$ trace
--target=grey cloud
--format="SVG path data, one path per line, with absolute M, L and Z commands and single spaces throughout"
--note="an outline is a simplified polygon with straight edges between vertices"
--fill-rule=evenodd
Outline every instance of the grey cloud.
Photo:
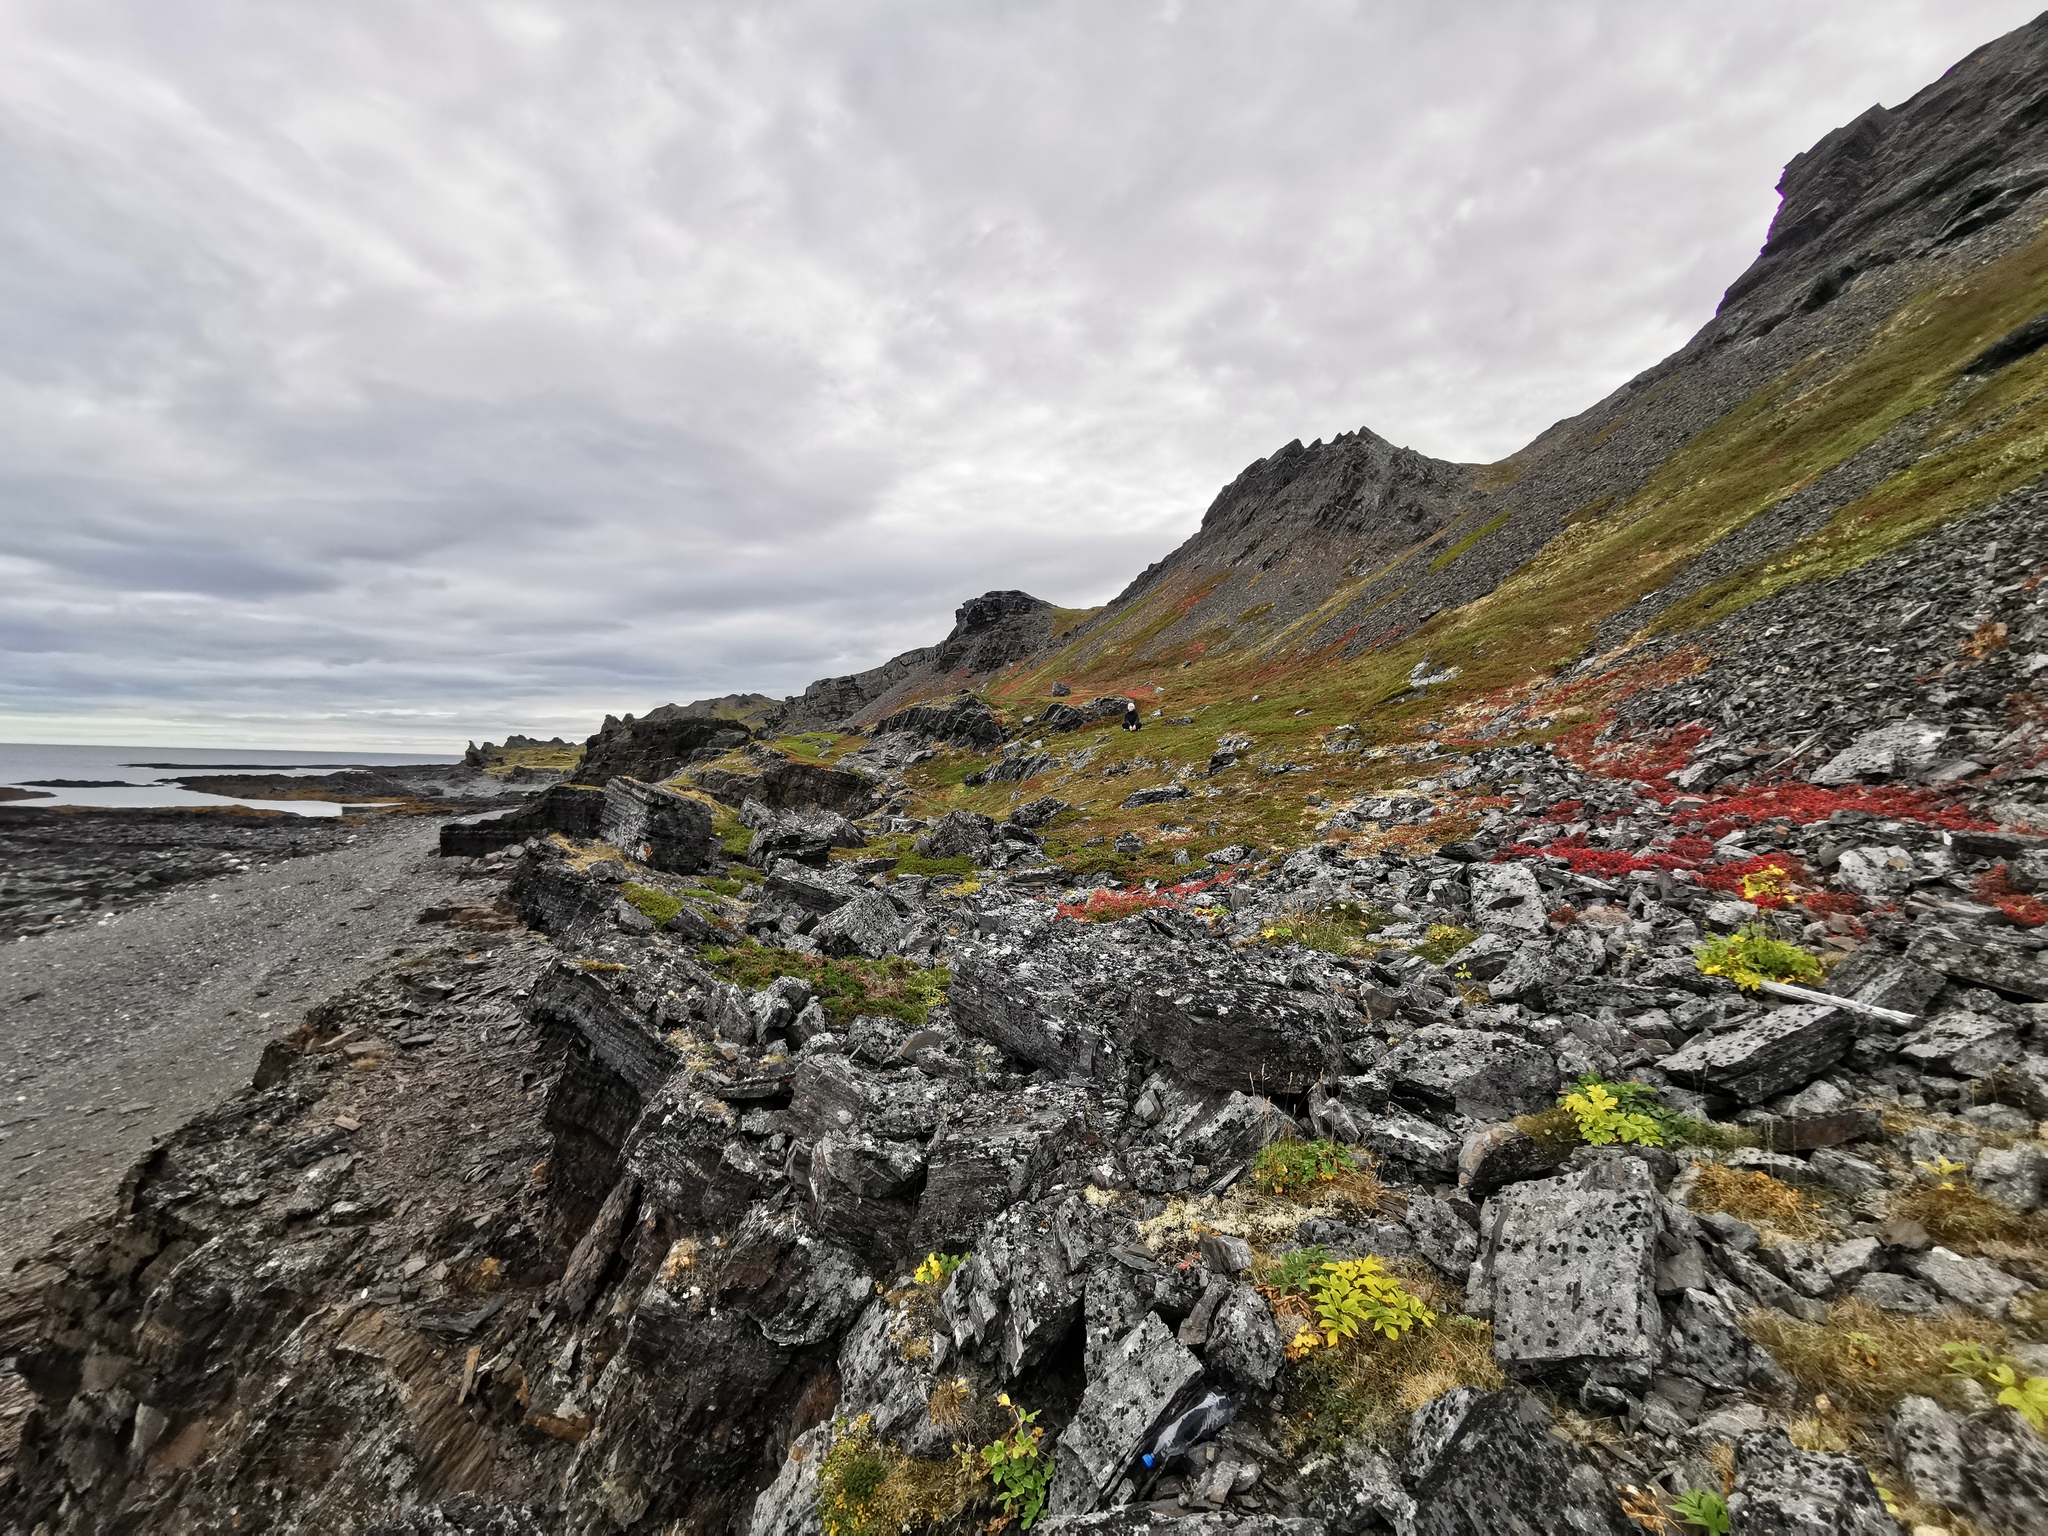
M 144 716 L 181 738 L 438 747 L 507 729 L 582 730 L 601 712 L 738 689 L 786 690 L 936 638 L 963 596 L 1015 585 L 1072 605 L 1100 601 L 1189 532 L 1220 483 L 1279 444 L 1363 426 L 1452 459 L 1494 459 L 1668 352 L 1700 324 L 1761 239 L 1783 161 L 1876 99 L 1896 101 L 2030 11 L 1998 0 L 1481 3 L 961 7 L 931 3 L 355 5 L 17 0 L 0 6 L 0 734 L 85 739 Z

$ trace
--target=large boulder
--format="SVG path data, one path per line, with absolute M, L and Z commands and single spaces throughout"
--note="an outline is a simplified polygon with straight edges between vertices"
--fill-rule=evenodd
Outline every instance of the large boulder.
M 1101 1374 L 1090 1381 L 1076 1414 L 1054 1444 L 1055 1472 L 1048 1509 L 1055 1515 L 1087 1514 L 1113 1495 L 1145 1445 L 1202 1376 L 1201 1364 L 1152 1311 L 1114 1347 Z
M 578 782 L 601 786 L 622 775 L 648 783 L 668 780 L 688 765 L 712 759 L 751 740 L 750 727 L 734 720 L 678 715 L 657 718 L 658 712 L 636 722 L 630 714 L 622 721 L 608 716 L 599 732 L 588 739 L 577 773 Z
M 600 839 L 651 868 L 672 873 L 694 873 L 712 866 L 718 846 L 710 808 L 699 800 L 661 786 L 618 775 L 606 784 L 599 831 Z
M 1481 1217 L 1481 1247 L 1470 1288 L 1473 1306 L 1488 1305 L 1493 1319 L 1496 1357 L 1504 1371 L 1530 1380 L 1552 1374 L 1613 1385 L 1646 1386 L 1657 1358 L 1664 1326 L 1655 1291 L 1655 1263 L 1659 1231 L 1659 1198 L 1649 1169 L 1639 1160 L 1624 1158 L 1604 1162 L 1584 1172 L 1510 1187 L 1487 1202 Z
M 1855 1035 L 1852 1015 L 1831 1005 L 1802 1005 L 1778 1009 L 1753 1022 L 1723 1032 L 1704 1035 L 1658 1064 L 1674 1083 L 1696 1090 L 1720 1093 L 1744 1105 L 1759 1103 L 1804 1086 L 1834 1066 L 1845 1054 Z
M 1342 1029 L 1356 1014 L 1333 996 L 1272 986 L 1220 966 L 1205 970 L 1151 971 L 1134 984 L 1131 1015 L 1133 1046 L 1144 1055 L 1171 1065 L 1187 1081 L 1218 1090 L 1302 1094 L 1314 1083 L 1341 1068 Z
M 832 957 L 858 955 L 875 960 L 894 951 L 904 933 L 905 921 L 886 895 L 871 889 L 861 891 L 845 904 L 815 924 L 810 936 L 821 952 Z
M 940 818 L 929 831 L 915 839 L 914 850 L 918 855 L 935 859 L 967 857 L 982 861 L 996 837 L 993 819 L 975 812 L 953 811 Z
M 928 744 L 945 744 L 968 749 L 989 750 L 1001 745 L 1007 733 L 1000 718 L 983 698 L 964 692 L 946 700 L 914 704 L 886 716 L 872 727 L 873 734 L 908 734 Z
M 1597 1466 L 1553 1435 L 1551 1414 L 1535 1397 L 1520 1391 L 1485 1393 L 1463 1386 L 1432 1400 L 1416 1413 L 1409 1426 L 1409 1452 L 1403 1475 L 1413 1502 L 1413 1515 L 1400 1528 L 1414 1536 L 1503 1536 L 1507 1533 L 1550 1536 L 1639 1536 Z

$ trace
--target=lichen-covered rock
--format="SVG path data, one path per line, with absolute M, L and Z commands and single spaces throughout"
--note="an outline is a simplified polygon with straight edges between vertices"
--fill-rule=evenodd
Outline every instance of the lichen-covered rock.
M 1088 1514 L 1114 1493 L 1145 1445 L 1203 1373 L 1199 1360 L 1179 1342 L 1154 1313 L 1150 1313 L 1115 1346 L 1101 1375 L 1091 1379 L 1073 1419 L 1055 1442 L 1055 1473 L 1048 1506 L 1054 1515 Z
M 1926 1396 L 1909 1396 L 1896 1405 L 1887 1425 L 1887 1442 L 1893 1460 L 1906 1479 L 1910 1491 L 1927 1502 L 1951 1508 L 1964 1508 L 1965 1489 L 1961 1423 L 1959 1417 Z
M 1524 862 L 1473 865 L 1468 877 L 1474 923 L 1484 932 L 1532 935 L 1544 933 L 1547 923 L 1547 910 L 1533 869 Z
M 1768 1354 L 1742 1331 L 1727 1305 L 1705 1288 L 1685 1290 L 1669 1308 L 1661 1354 L 1660 1369 L 1690 1379 L 1711 1390 L 1773 1392 L 1791 1385 Z
M 1382 1069 L 1391 1075 L 1398 1092 L 1448 1108 L 1475 1120 L 1501 1120 L 1551 1107 L 1560 1081 L 1556 1061 L 1549 1051 L 1512 1035 L 1429 1024 L 1389 1053 Z
M 1469 1305 L 1486 1305 L 1493 1319 L 1496 1357 L 1505 1372 L 1531 1378 L 1557 1373 L 1570 1378 L 1646 1384 L 1657 1357 L 1664 1327 L 1653 1284 L 1659 1221 L 1658 1195 L 1647 1168 L 1633 1160 L 1618 1160 L 1590 1171 L 1514 1186 L 1491 1198 L 1482 1210 L 1479 1253 Z
M 1831 1005 L 1800 1005 L 1777 1010 L 1754 1022 L 1699 1039 L 1658 1063 L 1662 1071 L 1674 1082 L 1690 1088 L 1723 1093 L 1744 1105 L 1755 1104 L 1801 1087 L 1831 1068 L 1842 1058 L 1854 1036 L 1852 1015 Z
M 1401 1528 L 1417 1536 L 1497 1536 L 1509 1532 L 1565 1536 L 1634 1536 L 1635 1532 L 1599 1469 L 1569 1452 L 1552 1433 L 1551 1415 L 1536 1398 L 1519 1391 L 1488 1393 L 1460 1387 L 1427 1403 L 1411 1420 L 1405 1478 L 1415 1507 L 1409 1523 Z
M 1779 1429 L 1745 1433 L 1738 1442 L 1736 1486 L 1728 1501 L 1732 1528 L 1749 1536 L 1897 1536 L 1898 1528 L 1864 1466 L 1849 1456 L 1799 1451 Z
M 1210 1317 L 1207 1340 L 1202 1352 L 1207 1369 L 1230 1385 L 1262 1391 L 1271 1387 L 1283 1363 L 1283 1345 L 1270 1307 L 1254 1288 L 1242 1283 L 1227 1284 Z
M 888 897 L 877 891 L 868 890 L 856 895 L 844 905 L 820 920 L 811 931 L 811 938 L 821 952 L 829 956 L 859 955 L 876 960 L 894 951 L 900 943 L 905 925 L 904 920 Z

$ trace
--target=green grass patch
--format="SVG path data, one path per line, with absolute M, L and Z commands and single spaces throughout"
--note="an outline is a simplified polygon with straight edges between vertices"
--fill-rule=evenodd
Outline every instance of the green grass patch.
M 976 867 L 971 857 L 965 855 L 942 858 L 934 858 L 911 854 L 900 856 L 894 871 L 896 875 L 920 875 L 938 878 L 964 879 L 973 875 Z
M 1392 921 L 1391 916 L 1374 905 L 1354 902 L 1339 902 L 1315 911 L 1286 912 L 1262 930 L 1261 937 L 1264 942 L 1280 944 L 1293 943 L 1331 955 L 1348 956 L 1375 952 L 1380 946 L 1372 942 L 1372 935 Z
M 1429 566 L 1433 570 L 1440 569 L 1454 561 L 1472 548 L 1484 538 L 1504 525 L 1512 515 L 1511 511 L 1503 511 L 1432 559 Z
M 1441 965 L 1477 938 L 1476 931 L 1465 927 L 1439 924 L 1428 929 L 1423 941 L 1410 946 L 1410 952 L 1436 965 Z
M 706 949 L 700 959 L 737 985 L 756 990 L 785 975 L 809 980 L 831 1022 L 842 1027 L 860 1015 L 880 1015 L 923 1026 L 932 1008 L 944 1002 L 953 975 L 947 967 L 917 968 L 898 955 L 875 960 L 861 958 L 827 959 L 771 948 L 750 941 L 740 946 Z
M 627 883 L 621 886 L 621 893 L 625 900 L 644 914 L 660 928 L 676 916 L 685 903 L 682 897 L 635 883 Z

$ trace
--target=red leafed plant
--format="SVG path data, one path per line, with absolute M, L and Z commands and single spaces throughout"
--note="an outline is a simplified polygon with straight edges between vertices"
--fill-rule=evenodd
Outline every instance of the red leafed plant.
M 1978 877 L 1974 885 L 1974 893 L 1981 902 L 1998 908 L 2018 926 L 2032 928 L 2048 924 L 2048 904 L 2039 897 L 2015 891 L 2011 885 L 2005 864 L 1998 864 Z

